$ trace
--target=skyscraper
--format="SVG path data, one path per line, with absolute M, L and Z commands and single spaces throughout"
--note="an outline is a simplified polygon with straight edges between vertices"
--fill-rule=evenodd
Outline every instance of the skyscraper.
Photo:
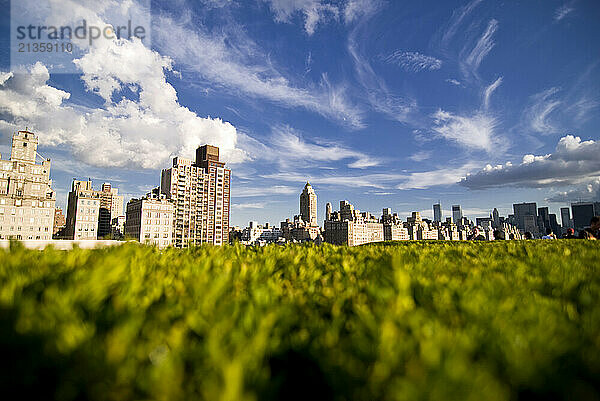
M 325 220 L 329 220 L 331 219 L 332 211 L 332 204 L 328 202 L 326 205 L 326 213 Z
M 50 170 L 51 163 L 49 159 L 44 159 L 41 164 L 36 164 L 38 137 L 33 133 L 26 130 L 13 133 L 11 155 L 10 160 L 2 160 L 0 155 L 0 239 L 39 240 L 48 240 L 52 239 L 55 208 L 55 194 L 51 187 Z
M 493 227 L 495 228 L 499 228 L 501 224 L 499 212 L 498 212 L 497 208 L 494 208 L 492 214 Z
M 462 209 L 460 205 L 453 205 L 452 208 L 452 213 L 453 221 L 455 224 L 460 226 L 462 224 L 462 220 L 463 216 Z
M 532 233 L 538 233 L 537 222 L 537 203 L 521 203 L 519 204 L 513 204 L 514 215 L 518 228 L 523 231 L 528 231 Z
M 442 220 L 442 212 L 441 205 L 439 202 L 438 204 L 434 204 L 433 207 L 434 221 L 437 222 L 441 222 Z
M 174 202 L 175 212 L 173 235 L 173 244 L 177 247 L 185 247 L 190 244 L 197 245 L 205 243 L 220 245 L 228 243 L 230 206 L 230 188 L 231 170 L 227 169 L 224 162 L 219 161 L 219 147 L 204 145 L 197 149 L 195 162 L 179 157 L 173 158 L 173 166 L 168 169 L 164 169 L 161 174 L 161 192 Z
M 302 220 L 310 226 L 318 226 L 317 213 L 317 197 L 315 192 L 309 182 L 307 182 L 301 195 L 300 196 L 300 213 Z
M 574 203 L 571 205 L 573 220 L 573 225 L 575 230 L 581 230 L 589 226 L 591 218 L 596 214 L 594 203 L 588 202 L 582 202 L 578 203 Z
M 568 207 L 564 207 L 560 209 L 561 213 L 561 221 L 563 228 L 563 229 L 572 228 L 572 222 L 570 214 L 570 210 Z

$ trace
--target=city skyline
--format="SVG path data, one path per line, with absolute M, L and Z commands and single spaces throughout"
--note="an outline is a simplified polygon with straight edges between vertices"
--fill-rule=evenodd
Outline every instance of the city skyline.
M 182 7 L 154 0 L 150 12 L 155 21 L 151 43 L 129 41 L 101 43 L 76 55 L 75 74 L 57 74 L 48 62 L 12 66 L 7 55 L 0 64 L 1 154 L 9 153 L 11 132 L 27 128 L 40 135 L 40 153 L 51 160 L 57 204 L 64 209 L 72 178 L 112 182 L 126 201 L 149 193 L 172 157 L 193 158 L 196 147 L 206 143 L 218 146 L 232 172 L 231 225 L 243 226 L 250 220 L 281 222 L 297 207 L 297 190 L 308 180 L 319 194 L 317 220 L 323 224 L 326 203 L 349 198 L 358 209 L 378 212 L 388 206 L 405 218 L 415 211 L 433 219 L 432 204 L 441 201 L 444 217 L 459 203 L 467 217 L 487 217 L 495 207 L 506 217 L 515 202 L 534 202 L 560 217 L 560 208 L 578 200 L 600 200 L 599 124 L 600 44 L 586 39 L 599 36 L 600 4 L 592 1 L 550 1 L 543 4 L 499 4 L 482 0 L 400 4 L 389 1 L 310 1 L 311 6 L 284 0 L 262 0 L 248 5 L 238 1 L 184 2 Z M 74 23 L 75 15 L 67 8 L 43 10 L 60 25 Z M 90 10 L 101 21 L 111 20 L 109 7 Z M 10 36 L 10 15 L 2 16 L 0 27 Z

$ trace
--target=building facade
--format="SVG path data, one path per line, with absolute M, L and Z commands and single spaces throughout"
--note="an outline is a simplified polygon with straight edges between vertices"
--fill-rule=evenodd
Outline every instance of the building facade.
M 231 171 L 225 167 L 225 163 L 219 160 L 219 148 L 207 144 L 197 149 L 195 162 L 180 157 L 174 158 L 172 167 L 162 171 L 160 192 L 173 202 L 175 209 L 173 236 L 173 244 L 177 247 L 185 247 L 207 243 L 215 245 L 228 244 L 230 207 L 230 189 Z
M 0 154 L 0 239 L 37 240 L 51 240 L 53 234 L 55 205 L 55 194 L 51 187 L 50 171 L 51 163 L 49 159 L 44 159 L 41 164 L 36 164 L 38 137 L 32 132 L 27 130 L 15 132 L 12 138 L 11 158 L 3 161 Z
M 462 222 L 463 216 L 462 209 L 460 205 L 453 205 L 452 208 L 452 215 L 453 221 L 456 225 L 460 226 L 463 225 L 463 220 Z
M 439 203 L 433 205 L 434 221 L 437 222 L 441 222 L 443 217 L 442 215 L 442 211 L 441 204 Z
M 103 183 L 100 192 L 100 205 L 98 221 L 98 232 L 97 234 L 98 238 L 103 238 L 108 236 L 112 237 L 112 222 L 114 218 L 125 215 L 123 213 L 123 206 L 124 200 L 123 196 L 118 195 L 118 189 L 112 187 L 111 183 Z
M 300 197 L 300 215 L 303 221 L 307 223 L 310 226 L 318 226 L 317 207 L 317 195 L 312 187 L 309 182 L 307 182 Z
M 367 243 L 378 242 L 384 241 L 384 225 L 374 218 L 368 213 L 360 213 L 360 211 L 355 210 L 353 205 L 346 201 L 340 201 L 340 210 L 337 212 L 332 212 L 329 220 L 325 220 L 324 235 L 324 241 L 336 245 L 342 245 L 355 246 Z
M 173 227 L 175 208 L 171 201 L 168 200 L 165 195 L 159 196 L 149 194 L 140 199 L 131 199 L 127 204 L 124 232 L 127 239 L 134 239 L 142 243 L 156 246 L 162 249 L 173 245 Z
M 97 233 L 100 204 L 100 192 L 93 190 L 91 179 L 87 181 L 73 180 L 72 187 L 68 195 L 68 201 L 65 231 L 65 239 L 78 240 L 96 240 L 98 237 Z

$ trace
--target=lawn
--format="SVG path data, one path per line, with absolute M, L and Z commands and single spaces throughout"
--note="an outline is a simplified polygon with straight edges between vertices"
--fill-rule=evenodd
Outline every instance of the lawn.
M 0 251 L 0 383 L 5 392 L 19 391 L 19 399 L 102 400 L 411 400 L 459 400 L 600 399 L 600 242 L 559 240 L 480 243 L 416 242 L 378 244 L 360 247 L 304 246 L 245 248 L 241 246 L 159 250 L 133 244 L 109 249 L 61 251 L 30 251 L 14 243 L 10 250 Z

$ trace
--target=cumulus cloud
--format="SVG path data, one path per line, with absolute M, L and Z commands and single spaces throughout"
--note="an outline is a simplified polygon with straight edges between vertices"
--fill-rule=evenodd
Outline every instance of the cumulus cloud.
M 564 203 L 577 202 L 581 201 L 586 202 L 594 201 L 595 202 L 600 201 L 600 177 L 580 187 L 566 191 L 558 192 L 545 200 L 555 203 Z
M 461 116 L 439 109 L 432 117 L 434 121 L 433 131 L 440 135 L 447 140 L 453 141 L 467 148 L 478 150 L 484 150 L 488 152 L 497 151 L 502 144 L 495 136 L 494 131 L 497 125 L 497 120 L 493 117 L 486 114 L 478 112 L 470 116 Z
M 430 71 L 439 70 L 442 66 L 442 61 L 434 57 L 429 56 L 416 52 L 409 52 L 398 50 L 383 59 L 384 61 L 395 64 L 410 72 L 417 72 L 426 70 Z
M 170 60 L 145 47 L 142 43 L 121 40 L 102 47 L 93 49 L 77 61 L 87 88 L 102 97 L 105 102 L 104 107 L 96 108 L 70 105 L 65 102 L 70 97 L 69 93 L 55 88 L 48 84 L 50 76 L 46 67 L 39 62 L 28 70 L 13 74 L 0 85 L 0 116 L 5 125 L 15 130 L 27 126 L 39 133 L 42 141 L 50 145 L 68 145 L 77 159 L 94 166 L 140 168 L 157 168 L 167 165 L 169 158 L 178 155 L 192 156 L 196 147 L 204 143 L 210 143 L 221 147 L 225 158 L 232 161 L 245 159 L 244 152 L 236 148 L 237 130 L 230 124 L 214 118 L 203 118 L 178 103 L 176 91 L 166 80 L 164 71 L 170 69 Z M 115 100 L 113 96 L 126 88 L 131 90 L 134 95 Z
M 600 175 L 600 142 L 592 140 L 582 141 L 580 137 L 568 135 L 559 140 L 554 153 L 546 155 L 525 155 L 519 164 L 508 163 L 496 166 L 488 165 L 482 170 L 474 174 L 469 175 L 459 183 L 471 189 L 481 189 L 507 186 L 539 188 L 549 186 L 561 186 L 574 185 L 594 179 Z

